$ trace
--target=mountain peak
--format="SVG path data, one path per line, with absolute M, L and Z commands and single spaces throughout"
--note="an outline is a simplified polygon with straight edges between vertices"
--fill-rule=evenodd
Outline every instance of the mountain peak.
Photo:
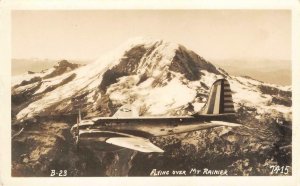
M 167 43 L 165 44 L 170 43 L 168 44 L 172 43 L 167 41 L 166 40 L 152 37 L 148 36 L 143 36 L 145 37 L 136 37 L 128 39 L 124 44 L 125 45 L 129 46 L 133 47 L 131 46 L 144 45 L 151 45 L 157 43 Z
M 136 105 L 141 108 L 140 115 L 187 115 L 189 111 L 186 106 L 192 104 L 198 108 L 200 102 L 204 100 L 209 91 L 209 88 L 216 79 L 223 78 L 227 78 L 233 85 L 234 97 L 239 101 L 252 102 L 251 97 L 246 95 L 251 94 L 262 102 L 267 104 L 273 96 L 269 96 L 261 95 L 259 87 L 263 83 L 258 81 L 241 78 L 236 78 L 221 70 L 194 52 L 179 44 L 168 42 L 164 40 L 146 37 L 132 38 L 112 52 L 103 56 L 94 62 L 84 66 L 73 64 L 65 60 L 60 61 L 57 65 L 43 73 L 31 74 L 27 76 L 28 80 L 19 80 L 17 86 L 13 86 L 12 90 L 13 94 L 12 97 L 13 103 L 17 105 L 14 111 L 16 120 L 21 120 L 31 118 L 37 116 L 43 116 L 61 114 L 69 114 L 75 112 L 72 101 L 74 97 L 84 97 L 85 99 L 81 110 L 91 116 L 94 115 L 109 116 L 115 113 L 116 109 L 122 105 L 127 104 L 131 104 Z
M 70 63 L 70 62 L 64 59 L 58 62 L 57 63 L 54 67 L 58 67 L 56 68 L 63 67 L 68 67 L 79 66 L 76 64 Z
M 54 67 L 54 68 L 51 73 L 48 74 L 43 77 L 43 79 L 47 79 L 55 77 L 63 74 L 67 72 L 69 72 L 79 67 L 81 65 L 71 63 L 66 60 L 62 60 L 58 62 Z

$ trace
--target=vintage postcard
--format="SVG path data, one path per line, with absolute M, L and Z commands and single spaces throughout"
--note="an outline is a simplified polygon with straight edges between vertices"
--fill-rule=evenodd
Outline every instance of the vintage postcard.
M 295 152 L 298 120 L 297 111 L 297 80 L 292 75 L 300 65 L 296 62 L 295 45 L 296 38 L 294 21 L 300 15 L 291 7 L 293 3 L 279 4 L 273 3 L 277 6 L 255 7 L 221 6 L 217 8 L 206 8 L 194 7 L 181 8 L 169 6 L 156 8 L 147 5 L 136 8 L 126 6 L 117 8 L 116 4 L 106 7 L 64 6 L 57 8 L 50 5 L 32 6 L 19 6 L 13 4 L 2 13 L 9 17 L 9 56 L 4 59 L 9 59 L 0 79 L 9 90 L 3 89 L 2 95 L 7 97 L 6 103 L 11 105 L 4 108 L 9 123 L 2 124 L 7 137 L 5 147 L 9 147 L 9 152 L 1 151 L 1 160 L 9 164 L 7 169 L 1 169 L 1 184 L 6 185 L 19 185 L 21 180 L 33 185 L 40 184 L 46 181 L 58 184 L 81 184 L 90 179 L 97 185 L 113 183 L 120 178 L 127 177 L 131 184 L 141 184 L 141 180 L 135 182 L 134 178 L 142 178 L 151 182 L 159 177 L 164 177 L 164 184 L 181 185 L 192 179 L 191 184 L 198 184 L 202 181 L 216 181 L 220 176 L 232 178 L 228 182 L 233 182 L 239 178 L 258 179 L 255 183 L 263 183 L 261 178 L 285 185 L 296 185 L 296 177 L 299 172 Z

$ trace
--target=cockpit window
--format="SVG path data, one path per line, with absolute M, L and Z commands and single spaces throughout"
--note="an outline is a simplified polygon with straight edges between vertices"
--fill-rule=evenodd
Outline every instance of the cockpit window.
M 127 108 L 121 108 L 120 111 L 125 112 L 130 112 L 131 110 Z

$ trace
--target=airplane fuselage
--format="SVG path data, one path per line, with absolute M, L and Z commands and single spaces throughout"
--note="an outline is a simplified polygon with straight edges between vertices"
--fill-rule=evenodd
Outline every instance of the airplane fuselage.
M 217 120 L 221 118 L 232 116 L 227 114 L 226 115 L 214 116 L 208 116 L 210 115 L 202 116 L 192 116 L 168 117 L 164 118 L 158 117 L 148 117 L 126 118 L 101 117 L 94 121 L 89 124 L 79 124 L 79 128 L 80 130 L 79 134 L 81 139 L 90 138 L 87 140 L 92 140 L 93 137 L 99 141 L 103 141 L 112 136 L 120 136 L 118 137 L 127 136 L 137 136 L 146 138 L 158 136 L 162 136 L 175 134 L 193 131 L 211 128 L 217 126 L 212 124 L 208 121 Z M 77 126 L 76 123 L 73 127 L 73 131 L 77 130 Z

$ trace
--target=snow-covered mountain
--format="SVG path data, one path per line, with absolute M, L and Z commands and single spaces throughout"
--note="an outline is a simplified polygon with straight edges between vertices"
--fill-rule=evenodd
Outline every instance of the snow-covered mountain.
M 118 176 L 123 175 L 148 176 L 153 169 L 164 170 L 187 170 L 195 168 L 227 169 L 230 175 L 270 175 L 270 165 L 291 166 L 291 116 L 292 112 L 291 87 L 284 87 L 255 80 L 249 77 L 236 77 L 229 74 L 183 46 L 161 40 L 143 39 L 134 39 L 124 44 L 110 54 L 104 55 L 93 63 L 85 65 L 76 65 L 65 60 L 61 61 L 54 67 L 40 72 L 31 72 L 13 77 L 12 84 L 12 118 L 13 124 L 22 124 L 12 126 L 12 176 L 49 176 L 50 169 L 68 170 L 68 176 Z M 237 122 L 242 123 L 244 127 L 236 128 L 219 127 L 211 129 L 186 133 L 170 136 L 151 138 L 152 142 L 165 150 L 164 155 L 139 153 L 129 150 L 104 153 L 88 147 L 84 148 L 83 153 L 79 153 L 74 150 L 72 137 L 69 131 L 74 121 L 78 106 L 82 108 L 84 117 L 101 116 L 112 116 L 123 104 L 131 104 L 138 115 L 142 116 L 151 115 L 187 115 L 200 110 L 206 101 L 211 84 L 218 78 L 226 78 L 230 81 L 237 117 Z M 289 175 L 293 174 L 290 169 Z
M 181 45 L 164 41 L 139 38 L 129 41 L 111 53 L 101 57 L 93 63 L 83 66 L 72 64 L 64 60 L 52 68 L 37 73 L 31 72 L 13 77 L 12 84 L 12 91 L 13 115 L 17 121 L 25 120 L 38 116 L 74 113 L 75 108 L 72 98 L 82 99 L 82 109 L 89 116 L 104 115 L 108 116 L 113 114 L 120 105 L 131 104 L 136 109 L 139 115 L 187 115 L 200 110 L 205 101 L 211 85 L 218 78 L 227 78 L 231 85 L 236 110 L 241 106 L 254 107 L 258 114 L 268 112 L 279 112 L 288 117 L 291 112 L 291 87 L 286 87 L 265 83 L 246 77 L 239 77 L 231 76 L 222 69 L 215 66 L 194 52 Z

